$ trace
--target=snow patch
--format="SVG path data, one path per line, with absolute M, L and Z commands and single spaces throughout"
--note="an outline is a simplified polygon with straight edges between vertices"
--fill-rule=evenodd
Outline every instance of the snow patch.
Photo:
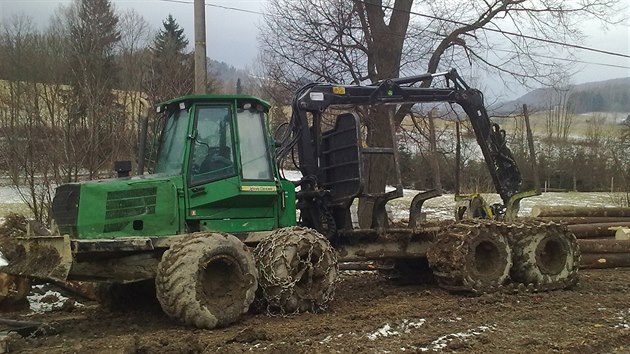
M 613 326 L 613 328 L 618 329 L 623 329 L 625 330 L 630 329 L 630 308 L 621 311 L 617 313 L 617 314 L 615 319 L 620 322 Z
M 328 335 L 328 336 L 323 339 L 318 343 L 323 344 L 331 341 L 334 338 L 330 335 Z
M 374 332 L 371 333 L 367 335 L 368 339 L 373 340 L 374 340 L 380 337 L 386 337 L 400 334 L 399 332 L 395 330 L 388 323 L 383 326 L 383 327 L 379 328 Z
M 56 291 L 47 289 L 45 291 L 46 285 L 35 285 L 27 298 L 29 302 L 30 308 L 33 313 L 41 313 L 53 311 L 61 309 L 67 301 L 73 301 Z M 81 307 L 85 305 L 75 302 L 74 303 L 74 307 Z
M 413 320 L 404 319 L 396 328 L 392 327 L 389 323 L 387 323 L 373 332 L 367 335 L 369 340 L 375 340 L 381 337 L 397 336 L 403 333 L 410 333 L 412 329 L 417 329 L 421 327 L 426 321 L 425 319 L 421 319 Z
M 457 322 L 462 320 L 462 318 L 460 317 L 455 317 L 454 319 L 452 318 L 439 318 L 438 320 L 442 322 L 452 323 Z
M 446 348 L 449 343 L 457 339 L 464 340 L 481 334 L 485 332 L 492 331 L 496 329 L 496 325 L 483 325 L 472 329 L 467 330 L 467 331 L 449 334 L 440 337 L 433 341 L 429 347 L 422 347 L 418 348 L 421 352 L 432 351 L 440 351 Z
M 0 186 L 0 199 L 2 203 L 9 204 L 19 204 L 24 203 L 24 202 L 20 196 L 20 195 L 16 188 L 12 186 Z
M 345 335 L 343 333 L 340 334 L 334 335 L 329 335 L 320 341 L 318 342 L 321 344 L 326 344 L 341 338 Z M 352 332 L 350 332 L 346 334 L 348 336 L 356 337 L 356 333 Z M 309 340 L 305 341 L 308 342 L 308 341 Z

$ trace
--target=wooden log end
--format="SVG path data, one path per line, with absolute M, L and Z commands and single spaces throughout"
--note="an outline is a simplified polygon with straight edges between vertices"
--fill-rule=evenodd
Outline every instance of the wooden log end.
M 615 239 L 618 240 L 630 240 L 630 228 L 629 228 L 621 227 L 623 228 L 618 228 L 615 234 Z

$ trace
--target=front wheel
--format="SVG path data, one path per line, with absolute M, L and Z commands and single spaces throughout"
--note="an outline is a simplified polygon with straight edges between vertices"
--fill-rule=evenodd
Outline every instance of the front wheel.
M 175 245 L 165 252 L 159 265 L 156 278 L 156 293 L 162 308 L 167 315 L 189 325 L 209 329 L 226 326 L 238 320 L 241 315 L 247 311 L 254 300 L 257 287 L 257 273 L 252 255 L 246 245 L 232 235 L 219 233 L 196 234 L 196 235 Z

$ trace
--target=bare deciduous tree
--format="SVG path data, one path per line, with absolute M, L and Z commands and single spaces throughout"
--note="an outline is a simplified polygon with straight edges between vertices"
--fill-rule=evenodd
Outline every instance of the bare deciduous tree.
M 465 69 L 470 66 L 488 71 L 498 78 L 512 78 L 523 84 L 540 83 L 551 84 L 555 73 L 567 71 L 567 67 L 549 57 L 549 52 L 557 43 L 577 41 L 583 37 L 580 25 L 582 20 L 595 18 L 605 23 L 613 22 L 620 0 L 585 0 L 580 2 L 523 0 L 465 1 L 442 0 L 412 4 L 412 0 L 359 0 L 347 1 L 299 0 L 270 0 L 260 40 L 266 76 L 285 86 L 289 92 L 305 81 L 323 81 L 341 83 L 373 82 L 422 68 L 431 73 L 450 67 Z M 387 113 L 382 109 L 375 109 L 365 116 L 368 144 L 379 146 L 392 146 L 391 133 L 384 117 Z M 368 164 L 367 193 L 384 191 L 387 169 L 381 168 L 372 170 Z M 403 106 L 398 109 L 394 123 L 399 124 L 410 107 Z M 359 218 L 362 224 L 369 223 L 370 213 L 361 207 Z
M 28 18 L 19 17 L 4 26 L 2 39 L 0 43 L 1 60 L 4 64 L 1 69 L 0 76 L 7 80 L 0 87 L 0 125 L 1 146 L 0 155 L 3 165 L 22 200 L 28 205 L 36 219 L 45 221 L 48 217 L 48 208 L 52 197 L 50 188 L 53 183 L 53 166 L 50 151 L 46 150 L 48 136 L 47 122 L 42 113 L 45 108 L 41 106 L 42 84 L 37 82 L 39 72 L 30 69 L 43 64 L 40 50 L 42 38 Z

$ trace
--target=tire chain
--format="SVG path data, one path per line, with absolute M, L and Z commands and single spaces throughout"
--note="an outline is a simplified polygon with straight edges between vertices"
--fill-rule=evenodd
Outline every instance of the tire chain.
M 307 311 L 318 312 L 326 310 L 329 303 L 333 300 L 339 272 L 336 253 L 326 238 L 315 230 L 303 227 L 290 227 L 278 230 L 260 242 L 254 251 L 254 257 L 256 261 L 259 274 L 259 289 L 261 293 L 257 300 L 257 305 L 270 316 L 285 316 Z M 309 288 L 313 285 L 313 277 L 317 275 L 324 278 L 327 283 L 330 273 L 334 271 L 334 278 L 323 292 L 321 298 L 313 298 L 309 299 L 296 294 L 296 285 L 301 282 L 305 272 L 307 272 Z M 294 255 L 287 254 L 288 249 L 295 247 Z M 300 266 L 301 272 L 296 274 L 295 265 Z M 295 300 L 297 295 L 298 304 L 291 304 L 290 300 Z M 325 269 L 317 269 L 324 263 Z M 287 274 L 283 274 L 285 269 Z
M 466 292 L 478 295 L 497 292 L 508 294 L 545 292 L 573 287 L 578 281 L 578 266 L 580 262 L 581 255 L 575 235 L 568 231 L 565 225 L 552 222 L 543 222 L 531 220 L 517 223 L 512 223 L 482 220 L 467 220 L 450 226 L 447 230 L 451 233 L 456 233 L 462 239 L 478 233 L 483 228 L 499 230 L 505 230 L 511 245 L 515 244 L 513 238 L 521 239 L 539 233 L 541 230 L 546 233 L 563 233 L 570 243 L 574 259 L 573 268 L 566 278 L 559 281 L 523 284 L 518 282 L 511 282 L 496 286 L 485 286 L 479 282 L 470 284 L 455 265 L 452 272 L 433 272 L 440 286 L 448 291 L 461 292 Z M 464 279 L 461 285 L 452 285 L 458 281 Z

